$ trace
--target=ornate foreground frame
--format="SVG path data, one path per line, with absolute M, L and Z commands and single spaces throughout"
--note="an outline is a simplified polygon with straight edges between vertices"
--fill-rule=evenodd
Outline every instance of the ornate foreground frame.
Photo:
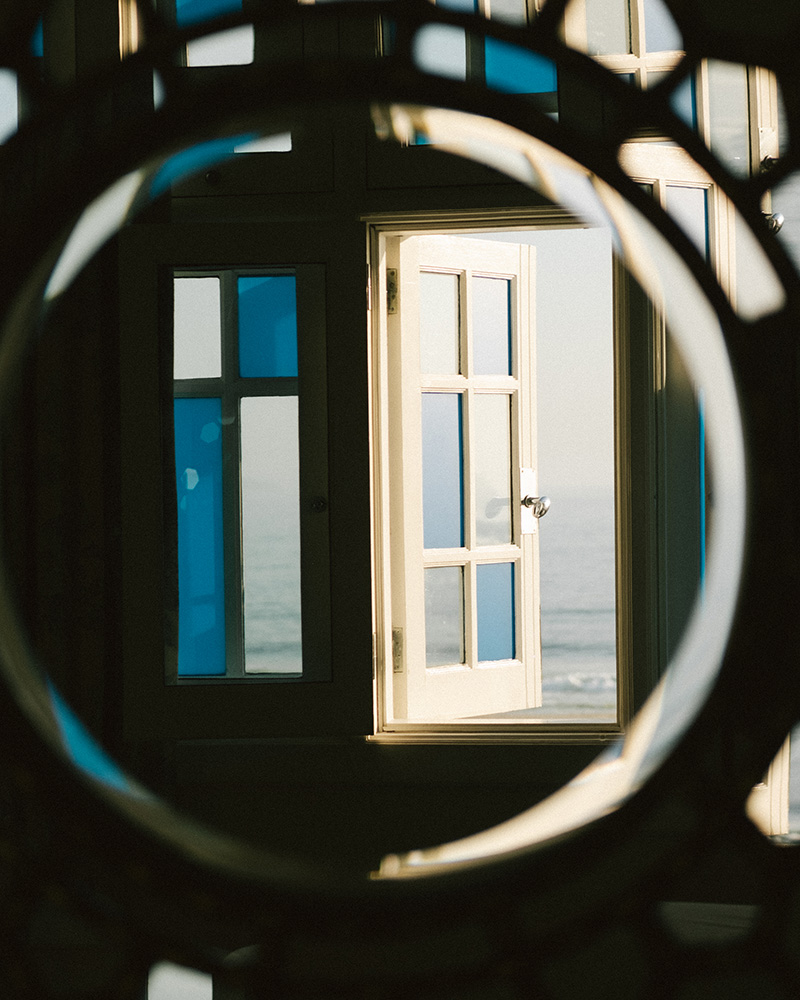
M 19 1 L 0 13 L 0 64 L 12 68 L 36 91 L 38 111 L 0 151 L 0 314 L 4 339 L 0 370 L 35 327 L 44 286 L 65 234 L 86 205 L 139 164 L 220 134 L 269 127 L 322 102 L 427 104 L 479 114 L 530 132 L 585 165 L 635 205 L 682 253 L 719 315 L 738 388 L 748 461 L 748 513 L 744 572 L 739 605 L 719 676 L 701 711 L 656 773 L 621 808 L 559 839 L 454 872 L 401 881 L 349 880 L 327 869 L 300 866 L 196 829 L 162 803 L 106 787 L 82 775 L 57 748 L 40 676 L 15 622 L 7 584 L 0 594 L 0 741 L 5 757 L 0 789 L 0 973 L 6 996 L 141 998 L 149 966 L 164 958 L 213 973 L 219 996 L 485 998 L 602 996 L 796 996 L 800 981 L 800 863 L 793 849 L 769 843 L 745 818 L 744 802 L 800 714 L 800 510 L 800 420 L 798 384 L 800 289 L 794 270 L 760 214 L 764 191 L 800 167 L 794 137 L 800 133 L 800 9 L 790 0 L 667 0 L 687 41 L 687 57 L 664 84 L 649 92 L 633 91 L 591 59 L 566 47 L 557 31 L 567 0 L 548 0 L 533 28 L 516 28 L 406 0 L 309 6 L 267 5 L 245 18 L 277 26 L 292 18 L 392 19 L 396 30 L 392 57 L 229 68 L 216 83 L 170 74 L 172 52 L 189 37 L 209 32 L 208 23 L 180 32 L 148 14 L 147 48 L 72 89 L 48 88 L 37 79 L 27 44 L 41 11 L 36 1 Z M 756 234 L 786 288 L 785 307 L 751 324 L 738 318 L 685 235 L 623 174 L 616 157 L 617 146 L 642 122 L 656 121 L 675 137 L 733 200 Z M 764 65 L 779 76 L 792 144 L 768 173 L 735 179 L 669 110 L 668 94 L 706 56 Z M 582 84 L 602 93 L 612 113 L 601 134 L 587 121 L 555 122 L 518 97 L 422 74 L 414 65 L 410 46 L 417 27 L 437 20 L 541 52 Z M 728 868 L 749 871 L 757 893 L 755 918 L 736 939 L 713 947 L 673 929 L 663 906 L 679 882 Z M 156 66 L 162 73 L 167 98 L 157 112 L 124 107 L 130 83 Z M 227 16 L 214 29 L 243 20 Z

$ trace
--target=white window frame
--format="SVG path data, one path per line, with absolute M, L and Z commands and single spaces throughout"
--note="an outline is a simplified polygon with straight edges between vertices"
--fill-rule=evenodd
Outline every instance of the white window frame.
M 393 632 L 392 589 L 396 584 L 393 571 L 390 509 L 393 489 L 397 489 L 390 475 L 390 437 L 387 299 L 387 239 L 420 234 L 444 234 L 522 231 L 577 228 L 586 226 L 561 209 L 547 208 L 538 210 L 458 213 L 413 213 L 391 217 L 368 217 L 369 300 L 372 319 L 370 351 L 372 425 L 373 540 L 374 678 L 375 741 L 391 743 L 413 741 L 479 742 L 488 739 L 499 742 L 607 743 L 619 737 L 628 719 L 630 677 L 626 665 L 627 649 L 618 626 L 617 671 L 617 720 L 607 722 L 580 722 L 499 720 L 470 722 L 419 722 L 393 718 L 393 672 L 402 637 Z M 617 451 L 615 478 L 619 478 L 619 455 Z M 618 524 L 617 547 L 618 561 L 621 533 Z M 617 570 L 617 595 L 619 599 L 620 574 Z

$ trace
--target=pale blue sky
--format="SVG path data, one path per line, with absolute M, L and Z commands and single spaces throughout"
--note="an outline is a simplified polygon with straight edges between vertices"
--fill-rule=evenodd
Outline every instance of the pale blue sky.
M 611 493 L 614 483 L 613 432 L 613 341 L 611 236 L 608 230 L 593 228 L 485 234 L 479 237 L 531 244 L 536 247 L 538 442 L 540 492 L 551 495 L 559 491 Z

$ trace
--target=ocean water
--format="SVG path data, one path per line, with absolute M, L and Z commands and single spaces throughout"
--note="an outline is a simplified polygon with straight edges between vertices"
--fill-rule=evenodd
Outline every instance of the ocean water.
M 539 523 L 543 706 L 540 716 L 574 714 L 587 717 L 614 717 L 616 702 L 616 632 L 614 500 L 612 492 L 561 492 L 552 490 L 552 507 Z
M 565 492 L 553 490 L 551 510 L 539 521 L 543 707 L 523 713 L 535 717 L 614 718 L 616 702 L 615 561 L 613 493 Z M 251 484 L 245 505 L 245 589 L 247 666 L 250 671 L 292 672 L 301 668 L 299 557 L 299 524 L 296 517 L 285 516 L 287 500 L 263 484 Z M 268 513 L 277 509 L 283 512 L 277 523 Z

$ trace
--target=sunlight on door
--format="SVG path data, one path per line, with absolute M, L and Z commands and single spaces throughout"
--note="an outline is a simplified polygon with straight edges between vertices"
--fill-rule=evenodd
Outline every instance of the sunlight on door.
M 478 721 L 616 720 L 616 640 L 614 406 L 611 245 L 607 232 L 565 228 L 538 231 L 387 238 L 387 264 L 399 273 L 397 313 L 387 316 L 392 478 L 392 628 L 395 641 L 390 711 L 396 720 L 443 722 Z M 552 512 L 544 523 L 529 516 L 530 534 L 523 531 L 522 496 L 542 492 L 552 497 Z

